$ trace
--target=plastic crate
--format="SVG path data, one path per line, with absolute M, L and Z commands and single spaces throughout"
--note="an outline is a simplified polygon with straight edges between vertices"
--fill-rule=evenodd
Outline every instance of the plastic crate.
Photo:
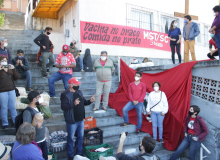
M 98 160 L 100 156 L 106 157 L 111 156 L 113 156 L 113 147 L 110 145 L 106 143 L 104 143 L 104 144 L 96 146 L 86 146 L 85 149 L 85 154 L 87 157 L 88 158 L 91 160 Z M 102 147 L 111 148 L 103 152 L 91 152 L 88 150 L 93 149 L 101 148 Z
M 57 160 L 57 156 L 52 152 L 50 152 L 49 151 L 48 156 L 51 155 L 52 157 L 52 159 L 47 159 L 50 160 Z
M 97 128 L 87 129 L 89 130 L 84 130 L 84 146 L 99 145 L 103 143 L 103 131 L 100 129 L 96 127 Z M 89 134 L 87 133 L 91 131 L 98 131 L 98 133 Z

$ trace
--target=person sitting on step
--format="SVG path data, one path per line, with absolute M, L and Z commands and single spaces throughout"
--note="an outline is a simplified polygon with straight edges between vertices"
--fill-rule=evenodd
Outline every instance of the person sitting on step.
M 203 118 L 198 115 L 200 111 L 200 109 L 198 106 L 194 105 L 192 105 L 191 107 L 190 105 L 190 109 L 188 112 L 189 115 L 186 117 L 185 124 L 184 128 L 185 136 L 182 142 L 178 148 L 175 152 L 171 157 L 170 160 L 176 160 L 181 155 L 183 151 L 189 147 L 189 156 L 190 160 L 195 160 L 195 156 L 198 150 L 200 149 L 201 145 L 201 141 L 205 140 L 209 132 L 208 128 Z
M 138 71 L 135 74 L 135 81 L 131 83 L 130 84 L 128 90 L 130 100 L 125 106 L 123 109 L 123 111 L 124 123 L 120 126 L 124 127 L 129 125 L 129 121 L 128 114 L 129 111 L 135 108 L 137 113 L 137 119 L 138 117 L 137 125 L 136 134 L 139 134 L 141 129 L 142 123 L 143 118 L 142 117 L 143 104 L 146 93 L 146 85 L 142 82 L 140 81 L 142 77 L 142 73 Z
M 31 72 L 29 69 L 29 64 L 28 60 L 24 57 L 24 53 L 23 50 L 19 49 L 18 51 L 17 49 L 17 57 L 15 57 L 12 61 L 12 63 L 20 74 L 21 74 L 20 77 L 20 79 L 25 79 L 26 77 L 27 87 L 27 91 L 34 91 L 31 88 L 31 81 L 32 77 Z
M 69 88 L 68 85 L 68 81 L 72 76 L 72 72 L 73 74 L 72 67 L 73 69 L 76 65 L 76 62 L 74 56 L 69 52 L 69 48 L 68 45 L 63 45 L 62 52 L 58 54 L 58 55 L 55 62 L 55 67 L 59 68 L 59 71 L 53 74 L 48 80 L 50 96 L 52 97 L 56 97 L 55 90 L 54 82 L 56 82 L 62 79 L 62 82 L 63 80 L 65 90 Z
M 213 34 L 211 34 L 211 39 L 209 41 L 209 48 L 210 52 L 206 55 L 211 59 L 212 59 L 216 60 L 215 56 L 216 56 L 220 55 L 218 53 L 218 49 L 216 45 L 215 39 L 215 35 Z M 214 46 L 214 50 L 212 50 L 212 46 Z
M 157 126 L 159 129 L 159 139 L 161 143 L 164 143 L 163 138 L 163 122 L 165 115 L 168 111 L 168 103 L 167 98 L 164 92 L 160 91 L 161 85 L 159 82 L 154 82 L 152 85 L 152 86 L 154 89 L 154 91 L 153 91 L 149 94 L 147 108 L 148 115 L 151 115 L 152 124 L 153 136 L 154 139 L 157 140 Z
M 81 56 L 80 58 L 80 54 L 81 50 L 77 50 L 79 49 L 74 45 L 76 45 L 76 41 L 74 39 L 70 44 L 69 49 L 70 47 L 70 53 L 72 53 L 76 61 L 76 66 L 78 63 L 80 67 L 80 71 L 83 72 L 84 72 L 83 60 Z
M 137 156 L 130 156 L 123 153 L 123 148 L 124 142 L 126 138 L 126 135 L 124 131 L 122 134 L 121 132 L 121 135 L 118 148 L 117 155 L 118 160 L 157 160 L 157 156 L 152 153 L 152 152 L 154 149 L 156 145 L 156 141 L 151 137 L 149 136 L 145 136 L 140 143 L 139 148 L 140 153 L 141 151 L 141 155 Z
M 0 56 L 6 56 L 8 58 L 8 62 L 6 63 L 11 64 L 11 55 L 8 48 L 6 47 L 8 46 L 7 39 L 4 37 L 0 37 Z

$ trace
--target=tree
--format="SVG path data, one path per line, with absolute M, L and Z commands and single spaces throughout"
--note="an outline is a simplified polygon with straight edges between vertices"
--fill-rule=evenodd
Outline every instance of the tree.
M 0 14 L 0 26 L 2 26 L 4 24 L 5 20 L 4 21 L 5 14 L 1 13 Z M 3 6 L 3 4 L 4 0 L 0 0 L 0 8 L 4 7 Z

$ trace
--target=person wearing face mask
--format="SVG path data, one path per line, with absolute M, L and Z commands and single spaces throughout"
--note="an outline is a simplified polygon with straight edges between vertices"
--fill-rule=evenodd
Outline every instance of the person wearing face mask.
M 189 62 L 189 51 L 190 49 L 192 60 L 192 61 L 196 61 L 195 50 L 195 37 L 196 37 L 200 34 L 200 30 L 197 23 L 191 21 L 191 16 L 187 15 L 185 16 L 184 17 L 184 23 L 188 23 L 184 26 L 183 30 L 184 46 L 184 62 Z
M 140 143 L 139 148 L 138 148 L 141 153 L 141 155 L 135 156 L 130 156 L 123 153 L 123 148 L 124 142 L 126 138 L 126 136 L 125 132 L 122 132 L 121 135 L 119 142 L 119 144 L 117 152 L 117 156 L 118 160 L 156 160 L 158 159 L 157 156 L 152 153 L 152 152 L 156 146 L 156 142 L 152 137 L 148 136 L 143 137 L 143 138 Z
M 22 115 L 23 119 L 23 123 L 26 122 L 32 124 L 33 118 L 34 120 L 34 115 L 39 114 L 37 113 L 41 113 L 40 112 L 37 106 L 40 104 L 39 101 L 40 97 L 40 93 L 36 91 L 30 91 L 27 97 L 28 100 L 29 98 L 30 104 L 27 106 L 31 109 L 33 113 L 33 116 L 32 113 L 28 110 L 26 108 Z M 43 155 L 42 155 L 45 160 L 49 159 L 48 158 L 48 151 L 46 139 L 45 134 L 45 127 L 44 120 L 43 120 L 40 125 L 41 126 L 39 129 L 37 125 L 35 128 L 36 133 L 35 136 L 35 141 L 38 145 L 38 147 L 40 147 L 42 151 Z
M 69 52 L 69 48 L 68 45 L 63 45 L 63 51 L 60 53 L 58 55 L 55 62 L 55 68 L 56 66 L 59 70 L 59 71 L 53 74 L 48 80 L 50 96 L 53 97 L 55 97 L 55 89 L 54 82 L 56 82 L 62 79 L 62 82 L 63 80 L 65 90 L 68 89 L 68 81 L 72 76 L 72 71 L 73 73 L 72 67 L 73 69 L 76 65 L 76 62 L 73 55 Z
M 218 52 L 219 58 L 220 60 L 220 14 L 219 16 L 220 10 L 220 5 L 218 5 L 214 7 L 213 10 L 214 13 L 213 14 L 215 17 L 210 30 L 209 31 L 210 33 L 215 34 L 215 38 L 217 49 L 218 47 Z
M 46 71 L 47 71 L 46 68 L 48 68 L 54 64 L 54 59 L 53 55 L 50 50 L 51 45 L 50 44 L 49 35 L 51 34 L 52 28 L 50 27 L 46 27 L 45 29 L 45 33 L 41 34 L 36 38 L 35 37 L 34 42 L 39 46 L 40 46 L 42 57 L 42 75 L 43 77 L 48 78 Z M 47 64 L 46 64 L 48 59 L 49 59 L 49 63 Z
M 220 55 L 218 53 L 218 49 L 216 45 L 215 36 L 214 34 L 211 34 L 211 39 L 209 41 L 209 48 L 210 52 L 206 55 L 211 59 L 212 59 L 216 60 L 215 56 L 216 56 Z M 212 47 L 213 45 L 215 49 L 213 50 L 212 51 Z
M 11 56 L 8 48 L 6 47 L 8 46 L 7 39 L 4 37 L 0 37 L 0 56 L 6 56 L 8 59 L 8 64 L 11 64 Z
M 183 151 L 189 147 L 189 156 L 190 160 L 195 160 L 195 156 L 198 150 L 200 149 L 201 145 L 201 141 L 205 140 L 209 132 L 208 128 L 203 118 L 198 115 L 200 111 L 200 109 L 197 105 L 194 105 L 190 106 L 190 109 L 188 113 L 189 115 L 186 117 L 185 124 L 184 128 L 185 136 L 183 140 L 178 148 L 175 152 L 171 157 L 170 160 L 176 160 L 181 155 Z
M 77 50 L 79 49 L 74 45 L 76 45 L 76 41 L 74 39 L 70 44 L 69 49 L 70 47 L 70 53 L 72 53 L 76 61 L 76 66 L 78 63 L 80 67 L 80 71 L 83 72 L 84 72 L 83 68 L 84 68 L 83 64 L 83 60 L 81 56 L 80 58 L 80 54 L 81 50 Z
M 69 79 L 68 83 L 69 85 L 69 89 L 65 90 L 61 95 L 61 109 L 63 110 L 65 119 L 68 136 L 67 137 L 67 144 L 68 160 L 73 160 L 74 154 L 74 144 L 73 146 L 75 132 L 77 134 L 77 138 L 76 145 L 77 149 L 76 151 L 76 155 L 82 155 L 83 153 L 83 145 L 84 129 L 85 109 L 85 105 L 89 105 L 95 101 L 95 95 L 90 98 L 92 99 L 88 100 L 87 100 L 83 97 L 83 93 L 79 90 L 79 85 L 82 83 L 77 80 L 77 79 L 73 77 L 74 78 Z
M 128 90 L 130 101 L 124 106 L 123 110 L 123 114 L 124 122 L 121 126 L 121 127 L 125 127 L 129 125 L 129 121 L 128 112 L 131 110 L 135 108 L 137 113 L 137 123 L 136 134 L 138 135 L 140 132 L 142 125 L 142 119 L 143 121 L 142 114 L 144 98 L 146 95 L 146 85 L 142 82 L 140 81 L 142 77 L 142 73 L 138 71 L 135 74 L 135 81 L 131 83 L 130 84 Z
M 175 20 L 171 22 L 170 28 L 168 32 L 168 36 L 170 40 L 170 45 L 172 53 L 172 57 L 171 55 L 172 59 L 174 65 L 175 63 L 175 51 L 177 51 L 178 59 L 179 59 L 179 63 L 181 63 L 180 45 L 181 36 L 181 32 L 179 28 L 177 28 L 177 20 L 176 22 Z
M 28 60 L 24 57 L 24 53 L 23 50 L 19 49 L 18 51 L 17 49 L 17 57 L 16 57 L 12 60 L 12 64 L 14 65 L 17 70 L 21 75 L 20 74 L 20 79 L 25 79 L 26 77 L 27 87 L 27 91 L 33 91 L 33 89 L 31 89 L 31 77 L 32 79 L 31 71 L 29 69 L 29 65 Z
M 96 60 L 93 66 L 93 69 L 96 73 L 97 78 L 96 91 L 96 97 L 95 106 L 93 110 L 94 111 L 98 110 L 100 105 L 101 95 L 103 90 L 103 103 L 102 108 L 105 110 L 107 110 L 109 95 L 111 87 L 111 82 L 112 74 L 115 68 L 112 60 L 108 58 L 107 53 L 107 51 L 102 51 L 99 59 Z
M 147 108 L 148 115 L 151 115 L 152 123 L 153 137 L 156 141 L 157 139 L 157 126 L 159 129 L 159 141 L 162 143 L 164 143 L 163 136 L 163 121 L 165 117 L 165 115 L 168 111 L 168 103 L 167 98 L 164 92 L 160 91 L 161 85 L 159 82 L 154 82 L 152 85 L 152 86 L 154 90 L 149 94 Z
M 15 108 L 16 98 L 14 82 L 15 81 L 18 79 L 19 79 L 20 75 L 14 67 L 13 65 L 6 63 L 8 62 L 8 58 L 5 56 L 0 56 L 0 100 L 1 112 L 2 128 L 4 129 L 8 129 L 8 111 L 9 109 L 12 119 L 13 123 L 15 123 L 15 118 L 17 115 L 16 109 Z

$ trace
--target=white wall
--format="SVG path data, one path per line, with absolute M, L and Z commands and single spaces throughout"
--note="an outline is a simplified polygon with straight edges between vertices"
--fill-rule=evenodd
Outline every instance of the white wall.
M 165 15 L 173 17 L 174 12 L 178 12 L 185 13 L 185 0 L 168 0 L 154 0 L 156 1 L 148 0 L 110 0 L 112 1 L 104 0 L 93 0 L 91 1 L 85 0 L 78 1 L 80 9 L 79 10 L 79 17 L 81 21 L 87 21 L 92 22 L 112 24 L 121 25 L 126 25 L 126 3 L 130 4 L 144 7 L 149 8 L 153 15 L 153 23 L 157 24 L 161 24 L 161 15 Z M 199 21 L 197 21 L 201 27 L 201 39 L 202 43 L 200 44 L 197 43 L 195 47 L 196 52 L 196 56 L 198 60 L 207 59 L 207 54 L 209 51 L 208 46 L 204 46 L 204 25 L 210 26 L 214 18 L 212 9 L 214 6 L 220 4 L 218 0 L 203 1 L 199 0 L 191 0 L 189 6 L 189 13 L 193 15 L 197 15 L 199 17 Z M 171 58 L 171 53 L 169 52 L 153 49 L 133 47 L 122 46 L 106 45 L 99 45 L 82 43 L 82 49 L 90 48 L 92 54 L 96 55 L 100 54 L 100 51 L 105 50 L 111 55 L 126 56 L 150 57 L 153 58 Z M 183 25 L 183 18 L 179 18 L 179 26 L 182 31 Z M 183 50 L 184 46 L 182 41 L 181 51 L 183 58 Z M 159 31 L 155 26 L 154 31 Z

